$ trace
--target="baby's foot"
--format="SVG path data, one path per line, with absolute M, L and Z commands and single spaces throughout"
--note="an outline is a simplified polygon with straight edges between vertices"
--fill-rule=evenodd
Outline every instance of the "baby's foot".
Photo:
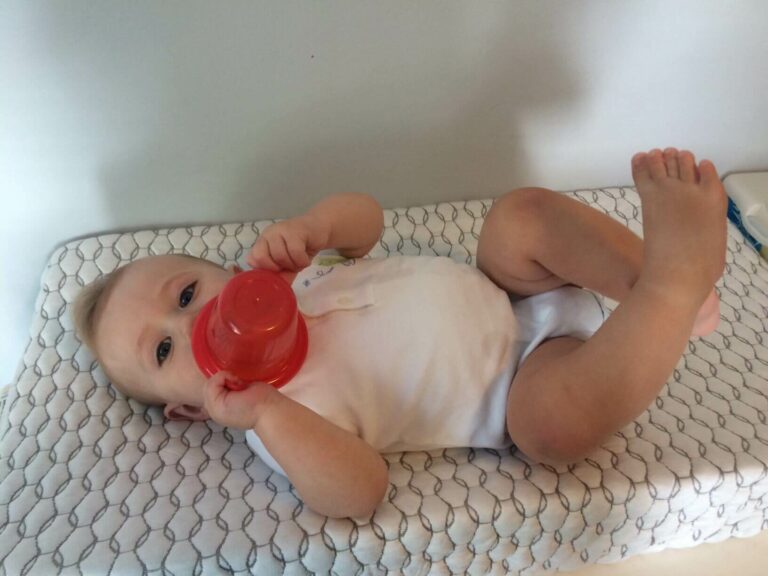
M 718 326 L 720 319 L 720 305 L 719 298 L 715 290 L 713 289 L 700 308 L 693 325 L 692 336 L 705 336 L 713 332 Z
M 647 281 L 661 285 L 667 290 L 698 308 L 702 306 L 722 273 L 725 261 L 727 200 L 716 170 L 711 161 L 702 161 L 697 168 L 693 154 L 668 147 L 663 153 L 658 149 L 635 155 L 632 160 L 633 177 L 642 200 L 644 239 L 644 252 L 643 275 Z

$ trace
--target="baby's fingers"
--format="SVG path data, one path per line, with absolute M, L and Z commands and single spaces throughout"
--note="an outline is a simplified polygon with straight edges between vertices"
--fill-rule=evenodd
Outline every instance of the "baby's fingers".
M 269 252 L 272 259 L 283 270 L 295 270 L 296 266 L 292 260 L 289 253 L 286 240 L 284 236 L 280 235 L 269 239 L 268 244 Z
M 225 371 L 220 371 L 215 374 L 206 381 L 205 392 L 205 399 L 206 403 L 211 402 L 215 405 L 220 405 L 226 402 L 228 396 L 232 390 L 232 384 L 238 385 L 242 382 L 230 373 Z
M 209 412 L 215 413 L 231 409 L 232 403 L 236 404 L 242 400 L 241 393 L 249 387 L 249 383 L 242 380 L 228 372 L 220 371 L 207 380 L 204 396 L 204 400 Z
M 246 259 L 246 261 L 250 267 L 257 269 L 265 269 L 275 271 L 279 271 L 281 267 L 271 258 L 268 242 L 265 238 L 261 237 L 252 248 Z
M 289 254 L 294 265 L 292 269 L 298 271 L 310 265 L 311 259 L 308 253 L 306 243 L 301 237 L 293 236 L 286 238 L 286 246 Z
M 229 373 L 221 372 L 208 379 L 205 390 L 205 408 L 212 419 L 221 425 L 244 429 L 249 429 L 253 427 L 266 400 L 270 395 L 279 394 L 271 385 L 256 382 L 246 383 Z

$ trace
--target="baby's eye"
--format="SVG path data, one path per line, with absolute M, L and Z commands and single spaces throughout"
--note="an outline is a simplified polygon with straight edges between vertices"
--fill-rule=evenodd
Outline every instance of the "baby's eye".
M 159 366 L 162 366 L 163 362 L 165 361 L 171 350 L 172 345 L 170 336 L 161 342 L 158 346 L 156 350 L 156 355 L 157 361 Z
M 187 286 L 182 291 L 180 295 L 179 302 L 179 306 L 184 309 L 191 301 L 194 295 L 195 288 L 197 282 L 193 282 Z

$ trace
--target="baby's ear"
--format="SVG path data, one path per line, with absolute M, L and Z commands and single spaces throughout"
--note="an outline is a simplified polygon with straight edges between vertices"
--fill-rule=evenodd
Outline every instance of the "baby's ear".
M 167 404 L 164 409 L 164 414 L 167 419 L 172 420 L 184 420 L 201 421 L 208 420 L 209 416 L 205 408 L 193 406 L 185 404 Z

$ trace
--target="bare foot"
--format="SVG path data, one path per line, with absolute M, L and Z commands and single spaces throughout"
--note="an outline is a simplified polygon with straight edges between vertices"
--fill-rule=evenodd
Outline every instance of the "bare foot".
M 707 311 L 703 305 L 711 296 L 713 286 L 722 274 L 725 260 L 727 199 L 715 168 L 710 161 L 704 160 L 697 166 L 691 152 L 668 148 L 663 153 L 658 149 L 635 155 L 632 160 L 633 177 L 642 201 L 644 236 L 644 253 L 643 274 L 645 280 L 662 286 L 680 300 L 700 308 L 697 329 L 709 329 L 703 317 L 710 317 L 718 302 L 707 302 Z
M 705 336 L 715 331 L 720 322 L 720 305 L 719 298 L 714 288 L 704 302 L 697 315 L 693 327 L 692 336 Z

